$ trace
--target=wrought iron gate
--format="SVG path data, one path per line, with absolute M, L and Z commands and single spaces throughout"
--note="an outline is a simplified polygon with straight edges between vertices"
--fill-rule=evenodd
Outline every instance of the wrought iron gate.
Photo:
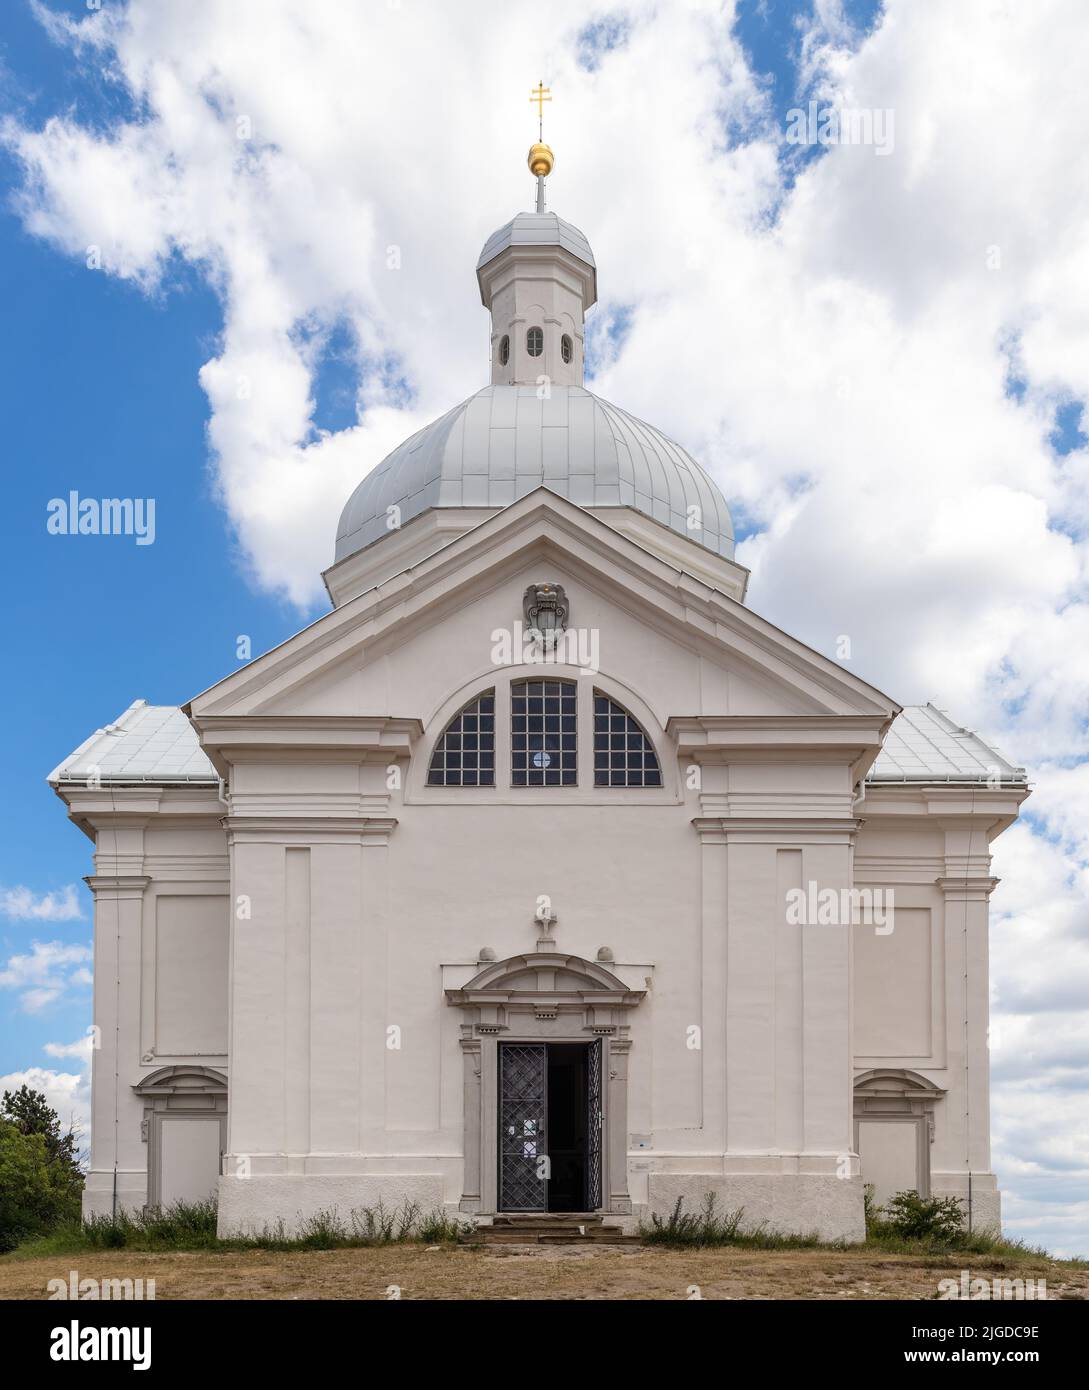
M 500 1044 L 499 1089 L 499 1209 L 506 1212 L 547 1210 L 547 1163 L 541 1163 L 546 1156 L 547 1082 L 547 1053 L 545 1044 Z
M 587 1090 L 588 1104 L 587 1127 L 587 1209 L 594 1212 L 602 1206 L 601 1155 L 603 1123 L 602 1100 L 602 1042 L 600 1037 L 589 1046 L 587 1060 Z

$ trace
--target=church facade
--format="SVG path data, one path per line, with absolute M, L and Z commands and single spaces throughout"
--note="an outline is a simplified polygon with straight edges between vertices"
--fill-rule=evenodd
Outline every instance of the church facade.
M 498 1213 L 584 1212 L 631 1230 L 645 1214 L 714 1195 L 749 1221 L 848 1240 L 863 1236 L 863 1187 L 957 1195 L 976 1228 L 999 1222 L 999 1197 L 989 1158 L 988 1019 L 989 842 L 1016 818 L 1026 774 L 932 706 L 906 708 L 752 612 L 723 494 L 681 446 L 583 386 L 584 316 L 597 298 L 596 264 L 585 236 L 543 207 L 544 147 L 537 147 L 538 203 L 488 239 L 476 271 L 491 320 L 491 383 L 404 443 L 365 478 L 345 505 L 326 582 L 332 611 L 180 708 L 136 703 L 59 765 L 49 779 L 94 847 L 95 951 L 92 1153 L 86 1212 L 217 1195 L 224 1234 L 407 1199 L 486 1222 Z

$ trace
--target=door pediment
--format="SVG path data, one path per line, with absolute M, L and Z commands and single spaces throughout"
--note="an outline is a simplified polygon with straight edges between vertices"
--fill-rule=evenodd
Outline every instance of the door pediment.
M 625 1011 L 637 1006 L 645 996 L 646 990 L 633 990 L 600 963 L 560 952 L 533 952 L 490 963 L 462 987 L 445 990 L 448 1004 L 467 1011 L 467 1023 L 478 1034 L 502 1033 L 518 1026 L 519 1018 L 561 1023 L 561 1031 L 584 1031 L 596 1036 L 625 1031 Z

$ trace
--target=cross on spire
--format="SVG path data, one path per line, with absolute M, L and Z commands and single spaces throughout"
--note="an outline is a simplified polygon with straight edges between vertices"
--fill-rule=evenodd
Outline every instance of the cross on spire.
M 543 140 L 543 103 L 552 101 L 549 88 L 545 87 L 541 80 L 537 87 L 531 90 L 530 103 L 538 103 L 539 127 L 539 139 Z

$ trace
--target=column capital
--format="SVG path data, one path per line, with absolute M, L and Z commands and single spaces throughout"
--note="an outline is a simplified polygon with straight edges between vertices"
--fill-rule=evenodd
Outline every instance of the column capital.
M 386 844 L 398 823 L 397 818 L 385 816 L 319 816 L 287 815 L 251 816 L 228 815 L 223 821 L 230 844 L 259 843 L 300 844 L 331 843 Z
M 798 844 L 819 841 L 846 842 L 856 835 L 860 825 L 858 819 L 842 817 L 756 817 L 700 816 L 692 818 L 691 824 L 702 841 L 710 843 L 727 843 L 731 840 L 744 840 L 751 843 L 785 843 Z
M 100 895 L 113 894 L 120 896 L 140 896 L 152 880 L 147 875 L 120 875 L 99 874 L 84 876 L 84 881 L 97 899 Z
M 987 901 L 1000 880 L 996 877 L 988 875 L 976 875 L 957 877 L 939 877 L 936 881 L 936 885 L 943 893 L 948 901 Z

